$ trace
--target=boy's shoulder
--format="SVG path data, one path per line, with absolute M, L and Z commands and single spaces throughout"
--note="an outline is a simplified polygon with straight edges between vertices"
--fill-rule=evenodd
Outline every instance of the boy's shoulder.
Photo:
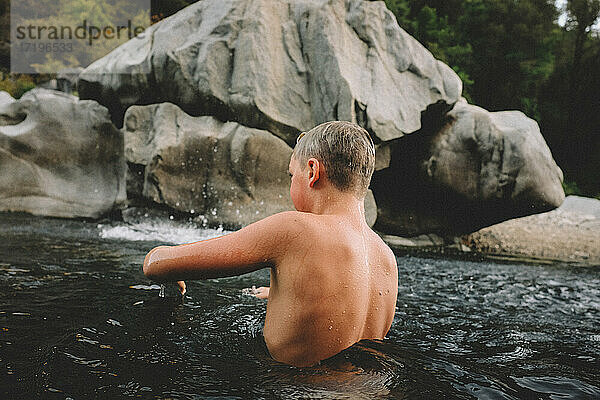
M 334 219 L 330 216 L 315 214 L 307 212 L 295 211 L 285 211 L 269 216 L 261 221 L 266 231 L 272 233 L 272 239 L 279 240 L 283 240 L 297 246 L 298 242 L 306 243 L 322 243 L 333 236 L 336 224 Z
M 297 211 L 286 211 L 267 217 L 270 226 L 275 230 L 280 232 L 292 241 L 299 239 L 304 243 L 312 242 L 314 245 L 319 244 L 327 246 L 335 245 L 342 246 L 347 244 L 351 245 L 348 234 L 353 235 L 349 232 L 340 227 L 339 222 L 334 217 L 330 216 Z M 377 233 L 368 227 L 368 232 L 369 242 L 379 250 L 381 254 L 395 263 L 395 256 L 393 252 Z M 308 238 L 321 238 L 317 242 Z
M 302 230 L 322 223 L 321 216 L 313 213 L 297 211 L 284 211 L 265 218 L 263 221 L 269 225 L 274 227 L 283 228 L 289 230 Z

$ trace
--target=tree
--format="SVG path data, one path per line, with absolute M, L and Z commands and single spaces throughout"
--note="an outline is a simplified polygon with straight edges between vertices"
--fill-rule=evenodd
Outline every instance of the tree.
M 553 45 L 556 27 L 557 11 L 552 1 L 542 0 L 524 0 L 520 1 L 504 0 L 472 0 L 465 3 L 463 15 L 458 18 L 458 26 L 464 38 L 470 38 L 473 49 L 473 56 L 470 63 L 466 68 L 475 81 L 472 91 L 473 98 L 477 103 L 490 110 L 518 109 L 535 119 L 539 118 L 538 97 L 540 86 L 550 75 L 554 66 Z
M 600 0 L 569 0 L 566 7 L 568 18 L 565 27 L 560 30 L 560 37 L 555 46 L 556 64 L 551 77 L 544 86 L 541 98 L 541 127 L 554 155 L 565 174 L 565 179 L 569 184 L 577 187 L 581 194 L 600 196 L 600 104 L 597 100 L 600 92 L 600 38 L 593 33 L 592 27 L 598 19 L 600 11 Z
M 438 59 L 452 67 L 459 76 L 463 82 L 463 95 L 471 100 L 469 92 L 473 81 L 465 68 L 472 51 L 471 45 L 466 41 L 461 41 L 454 26 L 449 23 L 449 15 L 440 16 L 435 8 L 428 5 L 422 1 L 418 2 L 405 0 L 386 0 L 386 5 L 395 15 L 400 26 L 422 43 Z M 451 2 L 461 3 L 453 0 Z

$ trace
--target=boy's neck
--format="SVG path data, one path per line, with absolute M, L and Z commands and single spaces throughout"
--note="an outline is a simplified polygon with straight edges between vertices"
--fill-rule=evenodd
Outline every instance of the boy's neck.
M 309 212 L 321 215 L 334 215 L 345 216 L 354 220 L 361 221 L 365 221 L 364 198 L 359 198 L 351 192 L 343 192 L 330 187 L 321 189 L 318 193 L 315 193 Z

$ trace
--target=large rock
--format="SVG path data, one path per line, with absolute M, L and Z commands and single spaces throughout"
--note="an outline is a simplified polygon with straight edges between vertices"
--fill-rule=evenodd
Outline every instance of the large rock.
M 294 209 L 289 194 L 289 180 L 287 169 L 292 149 L 280 139 L 265 131 L 246 127 L 234 122 L 223 123 L 213 117 L 191 117 L 174 104 L 165 103 L 151 106 L 132 106 L 127 110 L 123 129 L 125 137 L 125 153 L 130 167 L 129 188 L 129 197 L 141 196 L 174 209 L 195 214 L 210 225 L 220 224 L 232 228 L 243 226 L 277 212 Z M 136 184 L 135 172 L 140 173 L 142 181 Z
M 548 212 L 510 220 L 480 230 L 462 238 L 464 243 L 473 249 L 484 253 L 521 258 L 532 259 L 538 262 L 546 260 L 569 262 L 600 267 L 600 200 L 576 196 L 568 196 L 560 207 Z
M 129 197 L 147 199 L 183 212 L 197 214 L 199 219 L 211 225 L 223 225 L 230 228 L 238 228 L 278 212 L 294 209 L 290 198 L 288 168 L 292 150 L 284 141 L 265 131 L 246 127 L 234 122 L 224 123 L 210 116 L 192 117 L 173 104 L 165 103 L 151 106 L 132 106 L 127 111 L 123 130 L 125 137 L 125 153 L 129 166 L 128 187 Z M 372 193 L 365 200 L 367 221 L 372 225 L 375 221 L 377 210 Z
M 76 97 L 60 92 L 34 88 L 16 101 L 0 91 L 0 210 L 28 212 L 32 214 L 61 217 L 98 217 L 110 211 L 116 205 L 125 200 L 125 164 L 123 152 L 123 136 L 111 122 L 106 108 L 93 101 L 81 101 Z
M 399 27 L 393 15 L 383 3 L 358 0 L 203 0 L 148 28 L 141 39 L 132 39 L 89 66 L 80 76 L 78 87 L 80 97 L 94 99 L 108 107 L 116 124 L 121 126 L 125 111 L 130 105 L 169 102 L 177 104 L 190 115 L 212 115 L 224 121 L 236 121 L 243 125 L 271 131 L 291 145 L 298 133 L 327 120 L 354 120 L 369 129 L 380 141 L 387 141 L 421 129 L 421 115 L 429 106 L 437 104 L 445 112 L 460 98 L 462 83 L 452 69 L 434 58 L 431 53 Z
M 537 123 L 518 111 L 492 112 L 459 101 L 448 115 L 444 124 L 425 128 L 418 134 L 402 138 L 392 143 L 391 168 L 376 172 L 372 186 L 379 208 L 377 228 L 387 233 L 410 236 L 433 232 L 449 235 L 471 232 L 480 228 L 508 219 L 547 211 L 560 206 L 564 199 L 564 193 L 561 185 L 563 177 L 540 133 Z
M 387 233 L 409 236 L 431 233 L 457 235 L 511 218 L 545 211 L 560 205 L 563 199 L 561 171 L 554 162 L 536 123 L 517 112 L 492 113 L 461 102 L 452 109 L 461 96 L 462 85 L 457 75 L 399 27 L 384 3 L 359 0 L 203 0 L 148 28 L 143 37 L 130 40 L 84 70 L 77 81 L 80 97 L 95 99 L 108 107 L 116 124 L 121 126 L 130 106 L 171 102 L 183 110 L 167 112 L 155 106 L 144 118 L 131 108 L 131 118 L 149 127 L 123 129 L 150 132 L 165 124 L 172 132 L 164 137 L 150 133 L 135 133 L 142 142 L 128 150 L 147 154 L 137 159 L 130 153 L 130 192 L 177 209 L 210 216 L 213 210 L 225 224 L 242 225 L 285 208 L 274 195 L 282 194 L 281 182 L 263 181 L 251 167 L 232 166 L 230 153 L 217 154 L 215 161 L 206 154 L 216 142 L 217 148 L 234 149 L 234 143 L 261 141 L 260 158 L 267 154 L 274 157 L 275 175 L 284 174 L 291 149 L 282 144 L 293 145 L 298 133 L 330 119 L 355 121 L 371 132 L 377 145 L 376 171 L 372 186 L 379 207 L 377 228 Z M 191 120 L 191 116 L 206 116 L 194 122 L 204 137 L 176 133 L 184 131 L 172 121 Z M 211 162 L 200 167 L 192 166 L 195 152 Z M 254 150 L 244 150 L 245 157 L 252 157 Z M 256 208 L 258 198 L 266 205 Z M 158 110 L 171 116 L 159 117 Z M 268 191 L 261 195 L 258 186 Z M 143 178 L 133 179 L 138 172 Z
M 56 81 L 57 89 L 63 92 L 70 94 L 77 89 L 76 85 L 77 85 L 78 78 L 83 69 L 82 67 L 77 67 L 73 68 L 66 68 L 59 70 L 56 77 Z

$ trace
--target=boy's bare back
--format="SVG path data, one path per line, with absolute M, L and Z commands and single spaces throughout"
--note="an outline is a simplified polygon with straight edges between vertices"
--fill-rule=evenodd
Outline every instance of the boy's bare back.
M 271 270 L 271 288 L 269 294 L 264 334 L 269 351 L 275 359 L 298 366 L 311 365 L 333 355 L 363 339 L 383 339 L 390 327 L 394 316 L 397 293 L 397 268 L 394 254 L 373 231 L 363 221 L 360 225 L 336 215 L 317 215 L 306 213 L 297 213 L 292 219 L 303 228 L 303 235 L 290 238 L 287 252 Z
M 356 124 L 335 121 L 319 125 L 301 136 L 290 161 L 289 170 L 291 178 L 290 194 L 296 210 L 273 215 L 225 236 L 180 246 L 161 246 L 148 253 L 144 262 L 144 273 L 150 278 L 160 281 L 215 278 L 243 274 L 263 268 L 271 268 L 271 281 L 268 298 L 264 337 L 270 353 L 276 360 L 298 366 L 308 366 L 330 357 L 363 339 L 383 339 L 390 328 L 394 317 L 398 280 L 396 261 L 392 252 L 365 222 L 364 198 L 374 167 L 375 148 L 367 132 Z M 186 286 L 180 282 L 183 291 Z

